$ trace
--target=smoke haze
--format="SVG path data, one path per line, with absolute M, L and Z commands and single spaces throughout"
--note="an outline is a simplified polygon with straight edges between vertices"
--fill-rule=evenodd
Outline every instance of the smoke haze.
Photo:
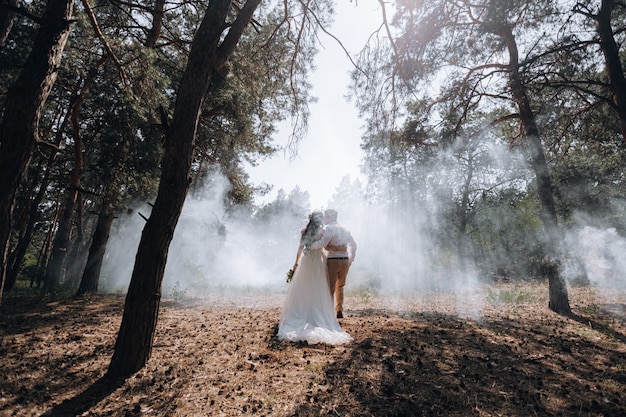
M 462 302 L 458 308 L 472 315 L 480 315 L 484 285 L 491 283 L 492 278 L 468 259 L 462 259 L 452 250 L 454 242 L 442 240 L 440 230 L 452 227 L 444 215 L 446 209 L 437 197 L 449 198 L 462 179 L 453 164 L 460 160 L 451 153 L 438 156 L 438 170 L 423 173 L 424 182 L 407 197 L 406 190 L 394 188 L 391 182 L 374 194 L 364 188 L 359 181 L 344 177 L 328 206 L 339 210 L 339 222 L 351 231 L 358 245 L 357 255 L 348 277 L 347 294 L 381 294 L 391 308 L 405 295 L 424 298 L 435 293 L 453 293 L 465 300 L 473 300 L 471 305 Z M 244 209 L 225 209 L 223 202 L 228 189 L 228 181 L 217 173 L 209 180 L 204 188 L 187 199 L 170 248 L 163 284 L 163 296 L 200 297 L 227 291 L 232 293 L 259 292 L 282 294 L 287 292 L 286 273 L 294 263 L 301 229 L 306 225 L 310 208 L 305 201 L 299 210 L 275 210 L 260 217 Z M 574 229 L 568 231 L 565 252 L 576 254 L 579 259 L 568 264 L 565 273 L 571 279 L 586 275 L 590 283 L 596 287 L 626 289 L 626 242 L 615 229 L 587 225 L 581 218 Z M 126 292 L 131 275 L 137 247 L 145 221 L 136 212 L 148 216 L 150 207 L 146 202 L 126 217 L 118 220 L 108 246 L 101 282 L 102 291 Z M 526 169 L 520 156 L 498 149 L 485 149 L 482 158 L 492 158 L 491 166 L 499 167 L 499 177 L 492 172 L 476 172 L 476 179 L 483 184 L 474 191 L 477 199 L 481 190 L 505 183 L 509 185 L 521 181 L 519 173 Z M 490 217 L 489 222 L 496 224 L 505 220 Z M 487 262 L 501 262 L 488 257 Z M 507 258 L 510 264 L 516 260 Z
M 215 174 L 200 192 L 187 198 L 171 243 L 163 283 L 163 295 L 201 296 L 221 289 L 240 288 L 265 289 L 281 289 L 286 271 L 291 267 L 297 246 L 299 229 L 295 229 L 284 235 L 253 223 L 244 214 L 232 213 L 226 216 L 223 201 L 228 189 L 228 181 L 221 175 Z M 150 208 L 149 204 L 142 204 L 126 217 L 119 220 L 116 226 L 116 233 L 111 236 L 103 267 L 102 290 L 112 292 L 125 292 L 128 286 L 140 237 L 145 221 L 137 213 L 148 216 Z

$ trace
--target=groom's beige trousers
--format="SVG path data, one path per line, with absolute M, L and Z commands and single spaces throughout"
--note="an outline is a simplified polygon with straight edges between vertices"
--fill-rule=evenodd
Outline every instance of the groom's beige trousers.
M 327 261 L 328 278 L 331 295 L 332 295 L 335 303 L 335 312 L 343 311 L 344 291 L 344 287 L 346 283 L 346 279 L 350 266 L 349 258 L 328 258 Z

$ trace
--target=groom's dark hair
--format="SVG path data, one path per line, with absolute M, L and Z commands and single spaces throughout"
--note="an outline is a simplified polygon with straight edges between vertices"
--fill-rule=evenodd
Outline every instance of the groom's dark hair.
M 327 209 L 324 214 L 329 220 L 333 221 L 337 221 L 338 212 L 336 210 L 332 209 Z

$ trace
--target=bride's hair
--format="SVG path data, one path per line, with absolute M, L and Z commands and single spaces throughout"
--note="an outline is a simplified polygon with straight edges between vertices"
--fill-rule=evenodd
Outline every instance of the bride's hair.
M 302 233 L 301 242 L 307 247 L 317 240 L 318 231 L 319 232 L 323 225 L 323 212 L 315 211 L 309 215 L 309 221 Z

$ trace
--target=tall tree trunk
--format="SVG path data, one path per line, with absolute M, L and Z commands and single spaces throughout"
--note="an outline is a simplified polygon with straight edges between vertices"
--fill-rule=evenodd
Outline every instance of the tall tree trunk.
M 566 283 L 559 270 L 560 252 L 559 247 L 562 241 L 558 224 L 552 184 L 548 165 L 546 160 L 534 114 L 519 72 L 519 59 L 516 41 L 510 27 L 506 26 L 501 28 L 499 35 L 503 37 L 507 45 L 510 58 L 509 79 L 512 95 L 518 107 L 520 117 L 531 154 L 531 165 L 536 177 L 538 193 L 542 208 L 541 218 L 544 230 L 546 250 L 550 267 L 548 275 L 549 283 L 549 307 L 557 313 L 567 315 L 571 314 Z
M 12 234 L 18 243 L 12 248 L 9 244 L 9 249 L 7 261 L 7 268 L 5 280 L 4 291 L 10 291 L 13 287 L 16 281 L 17 273 L 21 265 L 24 254 L 28 245 L 29 228 L 31 225 L 31 216 L 33 213 L 33 195 L 37 188 L 37 184 L 44 159 L 39 159 L 37 165 L 32 167 L 32 175 L 26 174 L 22 187 L 22 191 L 16 199 L 14 211 L 14 218 Z
M 85 266 L 76 295 L 78 297 L 83 295 L 97 293 L 101 271 L 114 218 L 114 202 L 113 193 L 118 191 L 113 189 L 117 183 L 120 168 L 125 155 L 128 151 L 127 140 L 123 139 L 116 148 L 112 163 L 102 180 L 104 187 L 103 197 L 100 211 Z M 152 26 L 148 31 L 144 46 L 148 48 L 155 48 L 157 42 L 161 35 L 163 23 L 165 0 L 157 0 L 151 12 L 152 16 Z M 133 84 L 133 94 L 140 97 L 144 86 L 141 81 Z M 97 72 L 93 71 L 84 84 L 88 88 Z M 97 64 L 96 69 L 105 63 L 108 58 L 106 57 Z M 88 91 L 82 91 L 81 97 L 85 95 Z
M 600 38 L 600 46 L 605 59 L 605 64 L 613 97 L 614 108 L 616 110 L 623 139 L 626 143 L 626 79 L 624 75 L 624 70 L 621 61 L 619 48 L 615 40 L 611 24 L 611 15 L 615 5 L 615 0 L 602 0 L 600 10 L 596 17 L 597 27 L 597 31 Z
M 114 194 L 118 192 L 118 181 L 123 162 L 122 162 L 128 151 L 127 147 L 128 141 L 124 139 L 116 146 L 111 165 L 102 178 L 102 182 L 104 185 L 103 196 L 100 211 L 85 266 L 76 295 L 76 297 L 87 294 L 92 294 L 97 293 L 100 274 L 115 213 L 115 201 Z
M 56 80 L 62 53 L 69 35 L 73 4 L 73 0 L 49 0 L 47 4 L 30 54 L 19 77 L 7 93 L 6 103 L 0 130 L 0 269 L 0 300 L 2 295 L 6 273 L 7 256 L 13 219 L 12 215 L 16 193 L 38 139 L 37 131 L 42 110 Z
M 11 262 L 8 269 L 5 287 L 5 291 L 10 291 L 15 283 L 25 255 L 31 240 L 36 224 L 39 219 L 40 215 L 39 205 L 43 199 L 51 174 L 51 168 L 56 158 L 56 151 L 54 155 L 47 159 L 46 167 L 44 176 L 41 181 L 37 193 L 29 203 L 30 207 L 28 217 L 28 223 L 24 231 L 21 235 L 11 257 Z
M 46 291 L 47 290 L 53 289 L 63 282 L 65 278 L 66 262 L 73 231 L 75 227 L 73 223 L 75 211 L 78 209 L 82 215 L 82 210 L 80 194 L 80 177 L 83 167 L 83 153 L 78 114 L 84 100 L 83 88 L 79 93 L 75 95 L 72 105 L 70 116 L 72 128 L 72 134 L 74 141 L 74 166 L 71 173 L 69 186 L 66 192 L 66 197 L 59 223 L 59 227 L 54 237 L 50 261 L 47 266 L 44 281 Z M 77 216 L 75 223 L 79 231 L 79 239 L 82 239 L 82 216 Z
M 230 0 L 210 0 L 204 18 L 194 38 L 189 56 L 188 63 L 180 84 L 172 122 L 166 134 L 165 148 L 158 194 L 153 208 L 142 234 L 126 299 L 123 317 L 108 373 L 112 377 L 126 377 L 142 368 L 150 357 L 160 304 L 162 281 L 169 247 L 189 186 L 189 176 L 198 120 L 205 93 L 213 79 L 224 68 L 226 61 L 234 50 L 244 30 L 261 0 L 248 0 L 239 13 L 235 21 L 230 26 L 225 22 L 232 4 Z M 222 34 L 228 28 L 227 35 Z
M 44 284 L 44 290 L 48 291 L 56 288 L 63 282 L 65 275 L 64 271 L 65 261 L 69 246 L 73 229 L 72 221 L 75 199 L 77 192 L 76 190 L 68 189 L 66 195 L 58 221 L 58 227 L 52 240 L 52 245 L 50 251 L 50 256 L 46 266 L 43 280 Z
M 461 204 L 459 212 L 460 217 L 459 222 L 459 235 L 458 248 L 459 260 L 462 271 L 466 271 L 467 266 L 466 263 L 467 250 L 469 246 L 468 232 L 467 229 L 470 219 L 470 200 L 469 200 L 474 170 L 474 154 L 472 149 L 467 149 L 468 155 L 467 160 L 467 171 L 464 183 L 463 182 Z
M 50 250 L 54 234 L 54 230 L 58 221 L 60 210 L 60 203 L 57 201 L 56 207 L 54 215 L 51 220 L 45 239 L 38 256 L 37 267 L 37 272 L 35 280 L 36 282 L 36 287 L 39 288 L 44 279 L 45 269 L 49 261 L 50 254 Z M 31 280 L 31 287 L 33 286 L 33 282 Z
M 91 244 L 85 269 L 76 295 L 81 296 L 87 294 L 93 294 L 97 293 L 100 274 L 110 233 L 114 218 L 113 206 L 110 202 L 105 201 L 100 212 Z
M 165 3 L 166 0 L 156 0 L 154 6 L 155 7 L 151 10 L 152 18 L 152 24 L 150 29 L 148 30 L 146 39 L 143 45 L 148 48 L 155 48 L 158 40 L 162 33 Z
M 85 226 L 82 219 L 82 214 L 78 214 L 77 216 L 79 224 L 76 225 L 76 232 L 72 240 L 66 261 L 65 274 L 62 289 L 67 292 L 75 292 L 79 285 L 82 272 L 86 266 L 87 252 L 86 246 L 87 242 L 85 242 L 83 230 Z M 77 205 L 77 206 L 82 213 L 82 198 Z
M 49 262 L 47 264 L 44 279 L 44 290 L 51 290 L 57 287 L 64 281 L 65 275 L 65 263 L 74 228 L 73 219 L 73 215 L 78 195 L 78 189 L 71 187 L 66 190 L 66 196 L 58 223 L 58 228 L 53 239 Z
M 16 257 L 11 267 L 8 271 L 7 281 L 7 285 L 11 283 L 11 279 L 16 281 L 20 266 L 31 239 L 35 224 L 38 221 L 41 214 L 38 206 L 45 196 L 53 170 L 52 168 L 57 160 L 59 146 L 63 139 L 66 126 L 69 121 L 69 117 L 65 116 L 56 133 L 54 143 L 54 147 L 47 147 L 50 154 L 46 161 L 44 176 L 39 185 L 39 190 L 37 195 L 31 205 L 29 217 L 29 227 L 22 240 L 21 237 L 16 250 Z M 37 272 L 38 287 L 42 281 L 44 272 L 46 271 L 42 270 L 43 273 Z M 58 208 L 54 217 L 53 225 L 58 221 Z M 33 278 L 31 278 L 31 288 L 33 283 Z M 40 172 L 39 167 L 35 171 Z M 51 228 L 52 232 L 55 229 Z M 8 286 L 7 290 L 11 289 Z M 48 241 L 49 237 L 45 239 Z

